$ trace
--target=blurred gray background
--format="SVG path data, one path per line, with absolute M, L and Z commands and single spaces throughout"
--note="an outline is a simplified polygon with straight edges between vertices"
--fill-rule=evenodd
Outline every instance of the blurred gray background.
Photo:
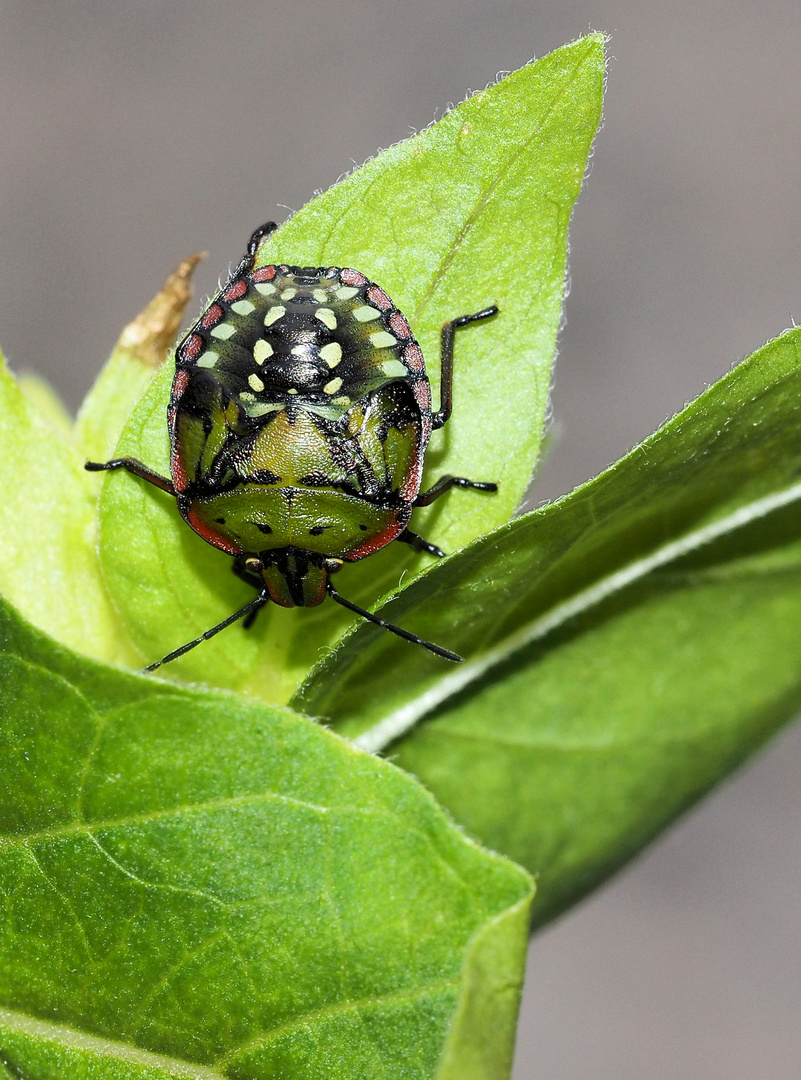
M 265 0 L 36 3 L 0 0 L 0 192 L 0 339 L 13 366 L 46 373 L 72 408 L 78 404 L 121 328 L 152 295 L 181 256 L 202 248 L 211 253 L 197 277 L 200 294 L 212 290 L 258 223 L 297 207 L 356 163 L 427 123 L 467 92 L 591 29 L 612 33 L 606 119 L 571 231 L 571 281 L 554 394 L 556 445 L 535 486 L 534 501 L 559 495 L 615 458 L 732 365 L 801 314 L 801 7 L 795 2 L 548 0 L 313 0 L 292 4 Z M 533 941 L 514 1080 L 797 1080 L 801 1073 L 801 796 L 798 783 L 801 734 L 789 733 L 597 895 Z

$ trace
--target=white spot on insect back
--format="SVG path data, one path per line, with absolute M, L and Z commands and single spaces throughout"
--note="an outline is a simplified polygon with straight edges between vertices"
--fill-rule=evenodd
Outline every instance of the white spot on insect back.
M 211 368 L 215 367 L 219 358 L 219 354 L 212 350 L 207 350 L 199 356 L 196 362 L 196 366 L 203 368 Z
M 407 368 L 399 359 L 392 359 L 382 363 L 381 368 L 385 374 L 391 377 L 402 377 L 408 374 Z
M 382 330 L 370 335 L 370 342 L 374 348 L 379 349 L 395 346 L 399 343 L 393 335 L 386 331 Z
M 277 290 L 274 284 L 268 282 L 260 283 L 255 283 L 255 289 L 261 294 L 267 296 L 275 294 Z
M 334 290 L 339 299 L 344 300 L 350 299 L 359 293 L 358 288 L 350 286 L 341 285 Z
M 236 327 L 228 323 L 223 323 L 216 326 L 210 331 L 211 335 L 219 339 L 226 340 L 233 336 L 236 332 Z
M 356 308 L 353 312 L 354 317 L 360 322 L 362 323 L 374 320 L 379 318 L 381 313 L 378 309 L 364 304 L 363 306 Z
M 335 342 L 331 342 L 320 349 L 320 356 L 330 368 L 336 367 L 342 359 L 342 349 L 339 343 Z
M 331 330 L 337 329 L 337 320 L 333 311 L 329 308 L 325 307 L 320 307 L 315 313 L 315 317 L 327 327 Z
M 329 293 L 325 290 L 319 288 L 312 291 L 312 295 L 314 299 L 319 303 L 326 303 L 330 298 Z
M 264 390 L 264 383 L 255 372 L 248 377 L 248 383 L 255 392 L 260 392 Z
M 327 394 L 335 394 L 342 386 L 343 380 L 337 377 L 329 381 L 323 388 L 324 392 Z
M 264 317 L 264 326 L 270 326 L 282 318 L 286 312 L 286 308 L 281 305 L 276 305 L 278 306 L 271 307 Z
M 231 310 L 237 314 L 245 316 L 249 314 L 255 310 L 255 305 L 250 301 L 246 299 L 243 299 L 236 302 L 231 305 Z
M 269 357 L 273 355 L 274 350 L 270 343 L 264 339 L 260 339 L 255 344 L 253 350 L 254 360 L 260 365 L 264 363 Z
M 291 300 L 297 293 L 297 289 L 293 287 L 290 287 L 283 290 L 283 291 L 280 295 L 282 300 Z

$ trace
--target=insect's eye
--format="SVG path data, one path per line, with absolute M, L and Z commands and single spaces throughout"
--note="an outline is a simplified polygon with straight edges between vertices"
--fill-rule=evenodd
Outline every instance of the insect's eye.
M 257 574 L 262 573 L 263 565 L 260 559 L 251 557 L 251 558 L 246 559 L 245 564 L 246 569 L 251 572 Z
M 328 574 L 333 574 L 339 571 L 343 565 L 343 561 L 338 559 L 325 559 L 324 568 Z

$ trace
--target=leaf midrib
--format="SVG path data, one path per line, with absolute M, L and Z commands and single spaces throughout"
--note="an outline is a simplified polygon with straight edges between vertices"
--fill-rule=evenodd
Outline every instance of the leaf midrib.
M 600 579 L 514 632 L 498 645 L 467 662 L 382 719 L 352 741 L 363 750 L 377 754 L 416 726 L 421 719 L 447 700 L 483 678 L 494 668 L 507 661 L 515 654 L 659 569 L 785 507 L 801 500 L 801 482 L 784 490 L 743 505 L 726 515 L 656 549 L 647 555 Z
M 494 747 L 501 747 L 526 752 L 569 755 L 574 754 L 603 754 L 612 751 L 623 751 L 641 748 L 645 745 L 652 747 L 669 748 L 690 747 L 696 744 L 702 745 L 717 728 L 713 723 L 703 728 L 697 728 L 690 732 L 664 734 L 650 730 L 623 737 L 609 735 L 605 739 L 585 737 L 565 738 L 556 733 L 549 737 L 534 733 L 530 736 L 515 736 L 502 733 L 495 729 L 483 732 L 458 729 L 452 726 L 437 729 L 436 737 L 448 741 L 474 742 Z

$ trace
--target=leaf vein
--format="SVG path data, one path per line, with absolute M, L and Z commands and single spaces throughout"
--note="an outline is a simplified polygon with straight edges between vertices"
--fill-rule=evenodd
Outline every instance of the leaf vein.
M 238 1058 L 249 1052 L 259 1049 L 295 1030 L 322 1022 L 351 1011 L 358 1011 L 373 1008 L 379 1008 L 392 1004 L 403 1004 L 455 991 L 458 987 L 458 980 L 454 979 L 419 987 L 408 989 L 392 994 L 386 994 L 354 1000 L 346 1000 L 317 1009 L 293 1018 L 271 1029 L 266 1030 L 247 1043 L 231 1051 L 214 1062 L 212 1067 L 218 1069 L 226 1069 Z
M 369 752 L 379 753 L 415 726 L 419 721 L 448 699 L 484 677 L 486 673 L 526 647 L 544 638 L 555 630 L 668 564 L 801 499 L 801 482 L 782 491 L 765 496 L 660 547 L 645 556 L 602 578 L 512 634 L 499 645 L 469 661 L 378 722 L 353 740 L 356 745 Z
M 0 836 L 0 849 L 47 839 L 57 839 L 76 834 L 81 835 L 94 831 L 102 831 L 159 821 L 186 814 L 199 814 L 253 803 L 277 801 L 323 814 L 330 812 L 332 808 L 315 804 L 290 796 L 274 792 L 258 792 L 217 798 L 155 810 L 108 819 L 100 819 L 93 821 L 74 821 L 69 824 L 26 834 Z

